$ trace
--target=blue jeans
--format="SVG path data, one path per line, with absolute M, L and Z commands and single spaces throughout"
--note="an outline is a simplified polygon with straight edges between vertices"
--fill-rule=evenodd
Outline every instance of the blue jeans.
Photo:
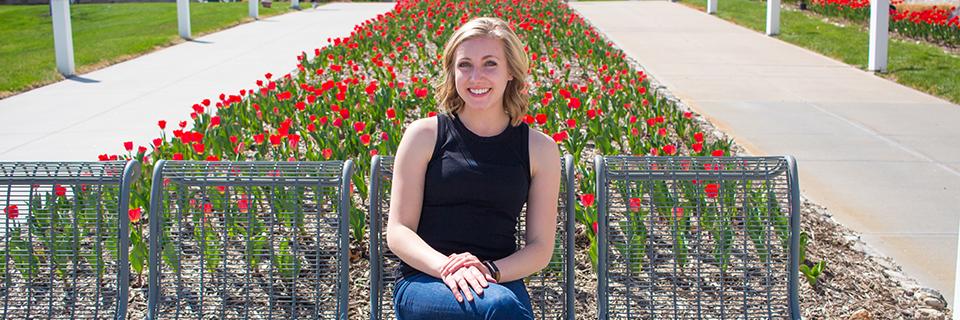
M 490 283 L 488 287 L 484 288 L 482 296 L 472 292 L 474 296 L 474 301 L 458 302 L 449 288 L 440 279 L 424 274 L 419 274 L 397 282 L 394 291 L 394 302 L 396 315 L 398 320 L 432 319 L 528 319 L 533 320 L 531 303 L 523 281 L 519 280 L 501 284 Z

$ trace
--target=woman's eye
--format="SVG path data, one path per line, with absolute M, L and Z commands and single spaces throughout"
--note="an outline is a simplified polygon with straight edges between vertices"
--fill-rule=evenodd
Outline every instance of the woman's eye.
M 485 61 L 485 66 L 496 66 L 497 64 L 496 62 L 492 61 L 487 61 L 486 63 Z
M 459 68 L 464 68 L 469 67 L 472 65 L 468 62 L 460 62 L 458 65 Z

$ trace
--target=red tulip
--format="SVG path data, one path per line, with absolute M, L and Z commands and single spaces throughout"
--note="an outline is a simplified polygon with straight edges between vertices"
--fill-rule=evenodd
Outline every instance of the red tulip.
M 696 133 L 694 136 L 694 140 L 697 142 L 703 142 L 704 136 L 703 138 L 703 133 Z
M 180 153 L 176 153 L 172 155 L 172 160 L 176 160 L 178 161 L 183 160 L 183 155 Z
M 384 131 L 381 135 L 382 140 L 384 141 L 388 141 L 389 139 L 389 135 L 385 132 Z
M 128 141 L 123 143 L 124 147 L 128 152 L 132 151 L 133 147 L 133 143 L 132 141 Z
M 215 127 L 220 125 L 220 118 L 219 116 L 215 116 L 211 118 L 210 128 L 211 127 Z
M 197 154 L 202 154 L 204 153 L 205 145 L 203 144 L 197 144 L 193 145 L 194 149 Z
M 354 129 L 358 135 L 359 134 L 361 133 L 365 130 L 366 124 L 367 123 L 362 122 L 358 122 L 354 123 Z
M 282 144 L 282 140 L 283 136 L 281 135 L 270 135 L 269 137 L 271 145 L 274 146 L 278 146 Z
M 19 210 L 17 205 L 9 205 L 11 206 L 7 206 L 4 210 L 4 213 L 7 215 L 8 219 L 14 219 L 18 217 L 19 215 Z
M 360 139 L 362 143 L 362 144 L 366 146 L 370 144 L 371 140 L 371 136 L 369 134 L 365 134 L 361 136 L 360 135 Z
M 703 147 L 703 144 L 701 143 L 696 143 L 691 146 L 694 151 L 697 152 L 701 152 Z
M 254 139 L 256 144 L 262 144 L 264 141 L 264 135 L 262 134 L 257 134 L 259 135 L 254 135 Z
M 330 159 L 330 158 L 332 155 L 332 149 L 328 148 L 322 150 L 323 157 L 326 159 Z
M 574 97 L 570 97 L 568 103 L 568 107 L 572 109 L 578 109 L 581 105 L 581 103 L 579 99 Z
M 206 157 L 206 161 L 218 161 L 220 160 L 217 156 L 213 155 Z
M 593 222 L 592 226 L 593 228 L 594 233 L 597 234 L 598 232 L 598 224 L 597 222 Z
M 164 120 L 159 120 L 158 123 L 158 125 L 162 130 L 165 129 L 166 125 L 167 122 Z
M 593 206 L 595 198 L 595 194 L 585 194 L 580 196 L 581 204 L 584 207 L 588 207 Z
M 539 114 L 536 116 L 536 120 L 538 124 L 543 125 L 546 123 L 547 119 L 548 118 L 546 114 Z
M 631 124 L 635 124 L 638 120 L 639 119 L 635 116 L 631 116 L 629 119 L 629 123 Z
M 641 199 L 637 198 L 630 198 L 629 201 L 629 211 L 640 211 L 642 206 Z
M 588 118 L 592 119 L 596 117 L 597 115 L 597 114 L 596 110 L 592 109 L 588 109 L 590 110 L 587 110 L 587 114 Z
M 290 147 L 294 149 L 297 148 L 298 143 L 300 139 L 300 136 L 295 134 L 292 134 L 287 136 L 290 146 Z
M 58 196 L 65 196 L 66 188 L 61 186 L 62 185 L 55 185 L 54 187 L 55 195 Z
M 178 123 L 180 128 L 183 129 L 187 126 L 187 122 L 185 121 L 181 121 Z
M 707 184 L 704 189 L 704 190 L 708 197 L 713 198 L 718 196 L 719 190 L 719 186 L 716 184 Z
M 677 149 L 675 146 L 671 145 L 667 145 L 663 147 L 664 153 L 666 153 L 668 155 L 673 155 L 676 153 Z
M 725 153 L 721 150 L 716 150 L 712 152 L 712 156 L 719 157 L 723 156 L 724 154 Z
M 316 131 L 316 127 L 313 123 L 309 123 L 306 128 L 308 131 L 309 132 L 314 132 Z
M 631 128 L 631 134 L 634 136 L 638 136 L 639 134 L 639 130 L 636 128 Z
M 339 112 L 341 116 L 341 118 L 346 119 L 348 119 L 350 115 L 350 111 L 346 108 L 343 108 L 339 110 Z
M 528 124 L 531 124 L 535 122 L 535 118 L 531 115 L 525 115 L 523 119 L 524 122 Z
M 666 136 L 667 134 L 668 133 L 666 128 L 659 128 L 658 130 L 658 134 L 661 136 Z
M 146 147 L 140 146 L 138 146 L 138 154 L 143 154 L 147 151 Z
M 574 128 L 577 126 L 577 122 L 576 119 L 567 119 L 566 122 L 568 127 L 570 128 Z
M 163 141 L 161 138 L 155 138 L 157 139 L 153 139 L 153 141 L 152 141 L 155 148 L 159 148 L 162 145 Z
M 395 109 L 391 108 L 388 108 L 386 112 L 388 119 L 393 119 L 396 117 L 396 113 Z
M 141 208 L 136 208 L 134 209 L 130 209 L 128 212 L 129 218 L 132 223 L 138 222 L 141 218 L 142 213 Z

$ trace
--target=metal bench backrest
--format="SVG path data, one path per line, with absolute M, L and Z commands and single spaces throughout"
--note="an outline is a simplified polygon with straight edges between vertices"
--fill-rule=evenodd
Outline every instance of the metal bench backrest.
M 3 301 L 0 307 L 0 319 L 126 319 L 129 272 L 127 254 L 130 186 L 140 176 L 140 164 L 136 161 L 113 161 L 109 162 L 0 162 L 0 208 L 5 216 L 0 231 L 0 273 L 3 277 L 0 292 Z
M 595 163 L 598 192 L 598 319 L 799 319 L 798 274 L 799 193 L 795 160 L 792 156 L 778 157 L 597 157 Z
M 573 165 L 571 156 L 566 156 L 563 160 L 561 190 L 559 197 L 557 235 L 553 261 L 543 270 L 526 278 L 525 283 L 531 298 L 535 319 L 574 319 L 574 232 L 573 183 L 572 179 Z M 374 156 L 372 160 L 369 210 L 370 214 L 371 286 L 371 319 L 395 319 L 393 300 L 394 271 L 400 261 L 389 249 L 386 242 L 386 226 L 388 218 L 394 158 L 389 156 Z M 525 211 L 521 213 L 518 225 L 518 248 L 523 247 Z
M 203 162 L 162 160 L 157 163 L 153 177 L 150 217 L 150 277 L 147 319 L 183 318 L 196 319 L 345 319 L 348 311 L 348 220 L 350 207 L 350 179 L 353 169 L 353 162 Z

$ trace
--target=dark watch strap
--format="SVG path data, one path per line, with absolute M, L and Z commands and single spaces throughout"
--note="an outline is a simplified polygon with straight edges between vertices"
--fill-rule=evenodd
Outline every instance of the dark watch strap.
M 500 281 L 500 271 L 496 264 L 489 260 L 488 260 L 483 262 L 483 263 L 488 269 L 495 281 L 499 283 Z

